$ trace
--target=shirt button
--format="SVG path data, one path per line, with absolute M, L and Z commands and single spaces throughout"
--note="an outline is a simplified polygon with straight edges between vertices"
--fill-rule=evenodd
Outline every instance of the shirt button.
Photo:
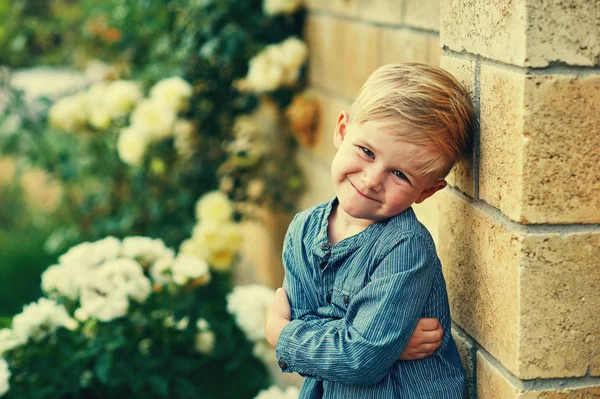
M 319 265 L 320 268 L 323 269 L 326 267 L 328 262 L 326 261 L 321 261 Z
M 321 247 L 324 251 L 328 251 L 331 247 L 329 243 L 323 243 L 321 246 Z
M 324 254 L 324 256 L 327 260 L 328 259 L 331 257 L 331 252 L 328 252 Z
M 332 300 L 331 294 L 328 294 L 326 297 L 326 299 L 327 303 L 331 303 L 331 298 Z
M 287 365 L 285 361 L 281 360 L 278 363 L 279 367 L 283 370 L 286 370 L 287 369 Z
M 344 295 L 343 300 L 344 304 L 348 305 L 348 304 L 350 300 L 349 296 L 348 295 Z

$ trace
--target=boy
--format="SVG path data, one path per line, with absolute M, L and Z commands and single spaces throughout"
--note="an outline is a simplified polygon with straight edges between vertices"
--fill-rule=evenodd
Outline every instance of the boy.
M 306 377 L 301 390 L 301 398 L 383 399 L 388 398 L 462 398 L 464 375 L 459 355 L 451 334 L 451 322 L 445 283 L 431 236 L 417 220 L 410 205 L 423 201 L 447 185 L 444 178 L 458 158 L 468 151 L 473 107 L 467 92 L 451 75 L 441 69 L 427 64 L 406 63 L 381 67 L 369 77 L 349 111 L 341 111 L 334 132 L 334 143 L 338 149 L 331 166 L 331 174 L 337 198 L 295 215 L 285 240 L 283 256 L 285 268 L 284 290 L 280 289 L 267 313 L 266 337 L 276 350 L 280 368 L 287 372 L 297 372 Z M 431 356 L 412 361 L 399 360 L 419 318 L 437 318 L 444 331 L 441 345 Z

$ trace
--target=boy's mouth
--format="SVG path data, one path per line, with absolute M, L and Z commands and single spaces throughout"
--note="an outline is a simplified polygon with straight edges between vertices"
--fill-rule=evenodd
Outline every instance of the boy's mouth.
M 350 184 L 360 196 L 366 199 L 371 200 L 377 202 L 381 202 L 377 200 L 362 193 L 347 177 L 347 179 Z

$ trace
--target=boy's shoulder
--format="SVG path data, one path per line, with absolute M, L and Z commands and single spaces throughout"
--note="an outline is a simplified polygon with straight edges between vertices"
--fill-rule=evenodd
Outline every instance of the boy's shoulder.
M 385 227 L 381 233 L 378 241 L 382 244 L 384 244 L 382 248 L 378 248 L 383 252 L 386 252 L 402 243 L 404 248 L 417 247 L 425 246 L 428 249 L 435 251 L 435 247 L 433 239 L 428 229 L 419 221 L 412 208 L 408 209 L 388 220 Z
M 290 230 L 294 230 L 301 229 L 310 225 L 314 225 L 318 226 L 323 220 L 328 213 L 328 210 L 330 210 L 332 205 L 332 201 L 328 201 L 320 204 L 315 205 L 297 213 L 290 224 Z

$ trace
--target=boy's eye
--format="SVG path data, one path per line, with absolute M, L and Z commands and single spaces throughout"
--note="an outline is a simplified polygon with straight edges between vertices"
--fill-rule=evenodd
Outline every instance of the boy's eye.
M 405 180 L 410 183 L 410 181 L 405 174 L 399 171 L 395 170 L 392 173 L 397 177 L 401 179 Z
M 366 155 L 371 158 L 374 158 L 374 154 L 368 149 L 364 147 L 361 146 L 360 148 L 363 152 Z

